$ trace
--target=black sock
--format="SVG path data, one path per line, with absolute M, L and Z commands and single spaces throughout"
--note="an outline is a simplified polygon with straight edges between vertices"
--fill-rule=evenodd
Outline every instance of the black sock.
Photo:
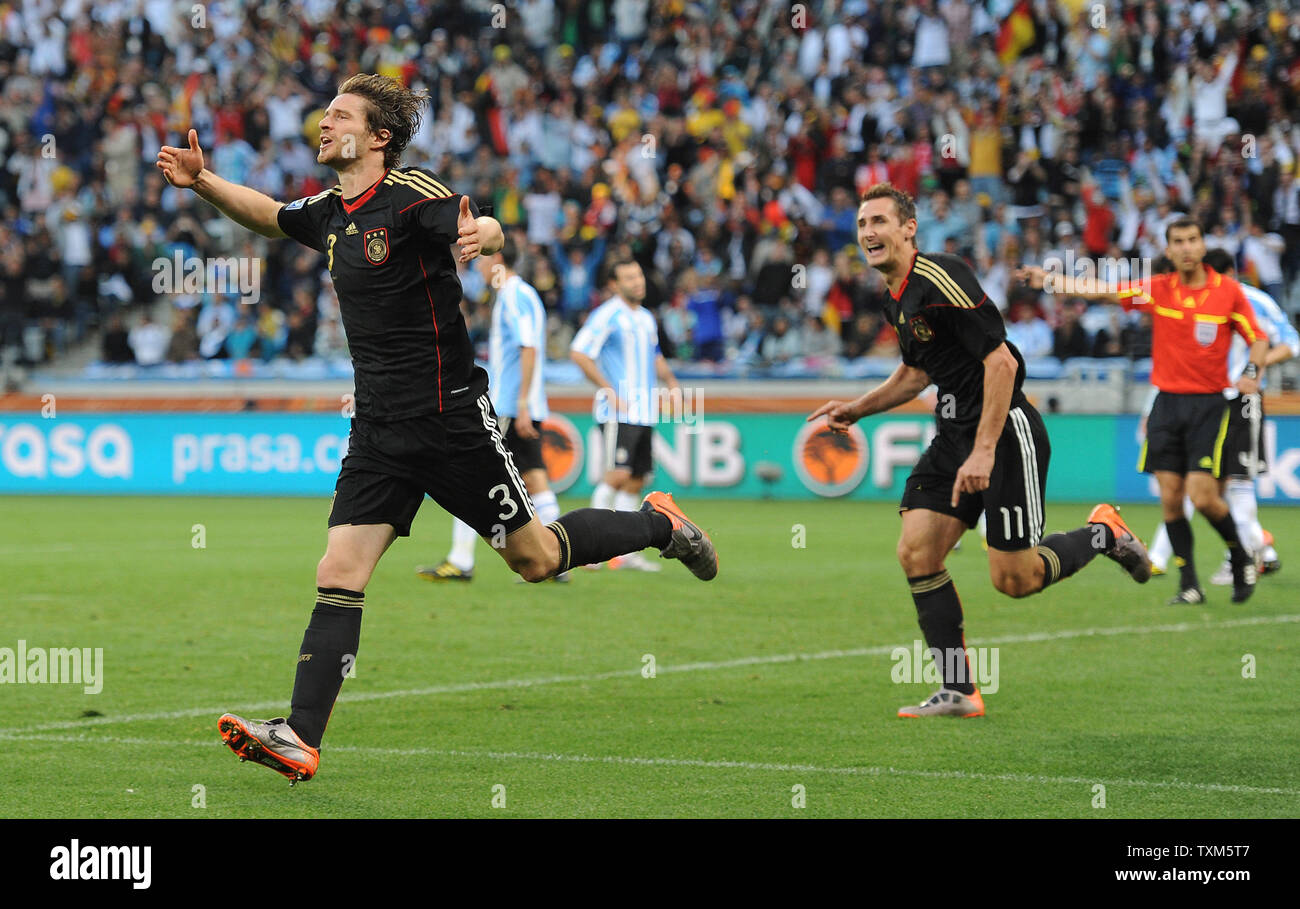
M 561 562 L 557 574 L 576 566 L 602 562 L 619 555 L 640 551 L 652 546 L 662 549 L 670 542 L 672 525 L 668 517 L 657 511 L 612 511 L 607 509 L 583 508 L 566 513 L 546 527 L 554 533 L 559 541 L 561 550 Z
M 1217 531 L 1224 540 L 1228 547 L 1230 558 L 1234 568 L 1245 564 L 1248 560 L 1248 554 L 1241 545 L 1235 522 L 1230 512 L 1217 520 L 1207 518 L 1212 527 Z
M 1193 535 L 1189 521 L 1184 516 L 1165 523 L 1174 556 L 1174 562 L 1180 570 L 1180 589 L 1200 588 L 1193 556 Z
M 364 593 L 340 588 L 318 588 L 317 601 L 303 639 L 298 662 L 288 724 L 308 746 L 318 748 L 345 676 L 355 660 L 358 647 L 364 602 Z
M 1101 523 L 1094 523 L 1072 531 L 1052 534 L 1043 539 L 1038 548 L 1038 553 L 1045 566 L 1043 588 L 1072 575 L 1091 561 L 1095 556 L 1112 548 L 1115 543 L 1114 533 L 1109 526 Z
M 918 621 L 929 649 L 932 653 L 943 675 L 943 688 L 969 695 L 975 691 L 965 650 L 963 613 L 960 601 L 947 569 L 935 574 L 907 578 L 918 614 Z

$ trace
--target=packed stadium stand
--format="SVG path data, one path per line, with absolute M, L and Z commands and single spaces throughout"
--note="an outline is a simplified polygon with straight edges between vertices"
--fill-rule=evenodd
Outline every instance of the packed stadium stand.
M 153 165 L 160 144 L 181 144 L 192 125 L 216 173 L 287 202 L 328 188 L 334 176 L 315 162 L 316 124 L 343 78 L 378 71 L 428 91 L 431 106 L 404 160 L 436 170 L 448 185 L 468 192 L 523 242 L 522 274 L 539 291 L 550 315 L 550 357 L 562 360 L 575 327 L 602 298 L 603 260 L 624 249 L 644 263 L 665 349 L 684 377 L 853 379 L 886 374 L 897 360 L 897 337 L 880 317 L 884 286 L 855 246 L 856 197 L 871 184 L 888 179 L 919 198 L 920 248 L 965 256 L 1000 309 L 1035 381 L 1103 389 L 1101 408 L 1136 408 L 1128 383 L 1146 378 L 1150 320 L 1014 284 L 1016 265 L 1088 259 L 1107 277 L 1127 279 L 1162 253 L 1164 225 L 1181 212 L 1202 220 L 1209 244 L 1232 252 L 1245 279 L 1268 290 L 1293 317 L 1300 306 L 1300 52 L 1300 11 L 1293 2 L 895 2 L 733 2 L 526 0 L 516 3 L 341 2 L 176 4 L 162 0 L 34 0 L 0 5 L 0 369 L 11 390 L 43 371 L 86 379 L 237 377 L 347 379 L 347 349 L 323 256 L 288 241 L 267 241 L 231 224 L 190 193 L 169 188 Z M 255 291 L 193 292 L 158 279 L 216 259 L 258 263 Z M 483 280 L 470 268 L 462 273 L 470 336 L 485 349 L 489 307 Z M 576 370 L 561 364 L 552 380 L 578 382 Z

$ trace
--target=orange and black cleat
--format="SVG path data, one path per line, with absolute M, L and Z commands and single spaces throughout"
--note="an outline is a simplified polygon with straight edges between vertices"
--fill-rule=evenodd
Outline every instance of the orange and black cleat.
M 645 496 L 640 511 L 657 511 L 668 518 L 672 526 L 670 542 L 660 552 L 661 558 L 679 558 L 696 577 L 706 581 L 711 580 L 717 575 L 719 563 L 718 556 L 710 538 L 698 525 L 688 519 L 674 502 L 671 495 L 657 491 Z
M 296 782 L 310 780 L 316 773 L 319 763 L 319 750 L 305 744 L 282 717 L 263 722 L 246 720 L 231 714 L 225 714 L 218 719 L 218 728 L 224 742 L 242 761 L 252 761 L 263 765 L 288 778 L 292 787 Z
M 1121 565 L 1136 582 L 1143 583 L 1149 581 L 1152 575 L 1152 565 L 1145 546 L 1141 540 L 1126 524 L 1121 518 L 1117 509 L 1110 505 L 1104 503 L 1096 506 L 1088 517 L 1088 524 L 1103 524 L 1110 528 L 1115 538 L 1114 545 L 1105 552 L 1106 556 Z

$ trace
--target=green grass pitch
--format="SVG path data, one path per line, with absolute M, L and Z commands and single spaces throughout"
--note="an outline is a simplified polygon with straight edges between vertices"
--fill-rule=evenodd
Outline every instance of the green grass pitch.
M 919 639 L 914 610 L 893 554 L 899 519 L 889 503 L 684 501 L 689 513 L 712 532 L 721 554 L 721 574 L 706 586 L 673 562 L 657 575 L 576 571 L 573 584 L 520 585 L 484 544 L 472 584 L 436 585 L 417 580 L 412 568 L 442 557 L 450 537 L 447 515 L 427 502 L 410 537 L 389 550 L 369 588 L 360 654 L 328 730 L 318 777 L 294 788 L 265 768 L 239 762 L 220 744 L 214 721 L 225 710 L 261 718 L 286 712 L 298 646 L 313 602 L 315 564 L 323 550 L 327 501 L 295 499 L 10 497 L 0 499 L 0 646 L 103 648 L 103 690 L 92 696 L 69 684 L 0 684 L 0 817 L 218 817 L 707 816 L 748 817 L 1247 817 L 1300 815 L 1296 697 L 1300 680 L 1300 509 L 1264 508 L 1263 523 L 1276 535 L 1284 566 L 1245 606 L 1230 606 L 1226 588 L 1213 588 L 1204 607 L 1165 607 L 1174 585 L 1166 576 L 1140 588 L 1104 558 L 1042 595 L 1014 601 L 993 592 L 979 540 L 973 533 L 948 561 L 965 604 L 968 645 L 998 646 L 999 687 L 981 720 L 904 721 L 893 716 L 899 705 L 920 700 L 932 686 L 894 682 L 890 649 Z M 1200 518 L 1194 523 L 1203 580 L 1208 582 L 1221 550 Z M 1080 525 L 1088 506 L 1050 504 L 1048 531 Z M 1129 507 L 1124 513 L 1144 536 L 1156 525 L 1154 507 Z

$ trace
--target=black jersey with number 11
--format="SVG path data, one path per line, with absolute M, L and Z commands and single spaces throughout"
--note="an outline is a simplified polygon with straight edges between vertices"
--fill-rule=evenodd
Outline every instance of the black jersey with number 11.
M 885 314 L 898 333 L 903 363 L 925 371 L 940 393 L 936 413 L 939 428 L 972 435 L 978 426 L 983 404 L 984 358 L 1005 341 L 1018 365 L 1010 405 L 1013 409 L 1026 403 L 1021 389 L 1025 373 L 1024 360 L 1014 345 L 1007 340 L 1002 316 L 981 288 L 972 270 L 961 258 L 946 254 L 919 254 L 915 255 L 897 298 L 891 294 L 885 300 Z
M 278 224 L 287 236 L 326 254 L 354 367 L 357 415 L 372 420 L 391 421 L 473 405 L 486 386 L 486 374 L 476 366 L 460 306 L 462 292 L 450 243 L 457 241 L 460 194 L 451 192 L 432 171 L 413 166 L 388 169 L 380 180 L 353 200 L 342 199 L 340 186 L 280 207 Z M 471 200 L 470 214 L 479 215 Z

